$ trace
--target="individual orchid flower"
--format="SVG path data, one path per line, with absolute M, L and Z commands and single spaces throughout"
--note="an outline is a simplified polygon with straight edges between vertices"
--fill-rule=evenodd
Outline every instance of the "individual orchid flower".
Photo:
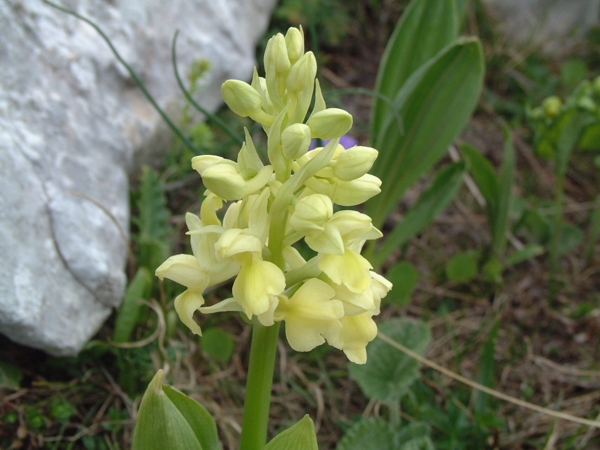
M 286 337 L 291 347 L 297 351 L 309 351 L 325 342 L 336 338 L 342 328 L 340 320 L 344 315 L 343 304 L 338 300 L 334 299 L 335 292 L 327 283 L 315 278 L 311 278 L 303 283 L 301 287 L 289 298 L 282 295 L 274 316 L 275 321 L 285 321 L 285 327 Z
M 358 364 L 365 364 L 367 359 L 366 345 L 376 337 L 377 333 L 377 326 L 372 318 L 374 312 L 366 312 L 361 314 L 352 316 L 345 316 L 340 320 L 342 324 L 342 329 L 335 337 L 328 341 L 333 346 L 343 351 L 351 362 Z

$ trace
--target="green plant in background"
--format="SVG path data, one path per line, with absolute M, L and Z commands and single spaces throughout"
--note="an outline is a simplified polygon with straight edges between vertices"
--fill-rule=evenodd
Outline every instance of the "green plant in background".
M 402 423 L 400 414 L 401 408 L 401 400 L 408 392 L 411 385 L 420 375 L 418 361 L 390 346 L 385 342 L 378 340 L 369 345 L 367 362 L 364 366 L 352 365 L 349 373 L 357 382 L 367 398 L 383 402 L 387 406 L 388 421 L 378 418 L 364 418 L 357 422 L 346 434 L 339 444 L 336 450 L 359 450 L 367 448 L 408 450 L 429 450 L 434 448 L 430 435 L 430 428 L 425 422 Z M 431 338 L 429 329 L 423 322 L 406 319 L 395 319 L 380 324 L 379 331 L 417 353 L 423 354 L 429 344 Z
M 556 274 L 559 270 L 559 258 L 570 246 L 569 241 L 576 244 L 582 239 L 583 235 L 579 229 L 573 226 L 565 227 L 563 218 L 564 186 L 569 160 L 573 151 L 578 148 L 595 151 L 600 150 L 600 109 L 598 103 L 600 99 L 600 76 L 592 82 L 585 80 L 578 85 L 563 103 L 560 98 L 553 96 L 546 98 L 539 107 L 530 110 L 528 114 L 534 131 L 534 139 L 537 153 L 542 157 L 555 159 L 556 188 L 554 202 L 554 220 L 549 226 L 549 238 L 550 268 L 552 273 Z M 595 235 L 596 220 L 592 220 L 591 237 Z M 593 248 L 595 242 L 589 242 Z
M 313 45 L 317 48 L 320 41 L 331 45 L 337 45 L 346 35 L 351 25 L 349 10 L 352 5 L 342 0 L 283 0 L 274 13 L 275 18 L 286 19 L 291 23 L 308 25 L 309 30 Z
M 409 4 L 387 45 L 379 67 L 376 92 L 392 100 L 392 107 L 379 97 L 375 100 L 371 122 L 372 144 L 382 152 L 372 169 L 384 182 L 379 200 L 367 202 L 367 212 L 371 215 L 376 226 L 383 226 L 389 213 L 393 211 L 408 188 L 421 177 L 431 171 L 466 124 L 476 105 L 481 90 L 484 70 L 481 46 L 477 39 L 458 37 L 458 19 L 457 6 L 455 0 L 415 0 Z M 380 267 L 394 251 L 427 226 L 449 203 L 461 184 L 466 168 L 464 163 L 460 162 L 443 167 L 429 188 L 387 236 L 381 245 L 370 244 L 366 253 L 375 267 Z M 401 117 L 402 123 L 398 122 L 396 111 Z
M 456 266 L 455 276 L 449 276 L 455 281 L 467 281 L 473 278 L 478 271 L 471 272 L 471 276 L 459 280 L 463 270 L 473 264 L 481 265 L 485 279 L 489 281 L 500 282 L 502 273 L 506 268 L 544 253 L 544 248 L 537 244 L 529 244 L 507 255 L 506 249 L 510 223 L 510 216 L 513 206 L 514 171 L 516 162 L 514 147 L 510 130 L 505 128 L 504 137 L 504 154 L 503 163 L 498 175 L 490 162 L 477 148 L 467 144 L 461 145 L 461 153 L 469 165 L 469 171 L 485 202 L 485 208 L 491 233 L 491 241 L 488 248 L 481 254 L 477 252 L 462 253 L 454 256 L 463 259 Z M 453 264 L 454 258 L 449 261 L 449 265 Z

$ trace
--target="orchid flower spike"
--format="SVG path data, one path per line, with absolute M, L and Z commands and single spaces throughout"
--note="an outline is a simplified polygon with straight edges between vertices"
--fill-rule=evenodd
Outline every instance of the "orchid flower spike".
M 196 311 L 206 314 L 234 311 L 264 326 L 285 322 L 285 334 L 290 345 L 295 351 L 308 351 L 324 343 L 342 350 L 351 362 L 365 364 L 367 356 L 366 345 L 376 337 L 377 327 L 373 317 L 379 314 L 381 300 L 393 286 L 384 277 L 372 271 L 372 265 L 360 254 L 365 241 L 382 237 L 368 216 L 351 210 L 336 211 L 336 205 L 351 206 L 362 203 L 380 192 L 381 180 L 368 173 L 378 155 L 375 149 L 358 145 L 345 149 L 339 142 L 352 128 L 353 117 L 341 108 L 327 108 L 316 77 L 316 60 L 312 52 L 305 52 L 302 28 L 290 28 L 286 35 L 278 34 L 269 40 L 264 57 L 265 76 L 261 77 L 255 69 L 252 81 L 228 80 L 221 86 L 224 101 L 236 115 L 250 118 L 262 125 L 266 135 L 268 161 L 261 158 L 248 131 L 236 161 L 213 155 L 196 156 L 191 165 L 201 176 L 206 190 L 199 216 L 189 213 L 186 217 L 193 255 L 173 255 L 156 270 L 156 276 L 174 281 L 188 288 L 175 301 L 175 308 L 181 319 L 193 333 L 202 334 L 194 315 Z M 232 279 L 231 297 L 206 305 L 206 289 Z M 312 257 L 305 259 L 294 246 L 303 241 L 312 250 Z M 315 139 L 326 140 L 324 147 L 310 148 Z

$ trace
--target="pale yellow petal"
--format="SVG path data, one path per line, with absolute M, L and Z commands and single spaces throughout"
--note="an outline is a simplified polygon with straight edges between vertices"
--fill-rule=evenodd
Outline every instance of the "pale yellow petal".
M 354 316 L 346 316 L 341 319 L 342 328 L 339 334 L 328 340 L 329 344 L 339 349 L 343 350 L 350 360 L 358 364 L 364 364 L 366 361 L 366 345 L 375 338 L 377 334 L 377 327 L 372 318 L 372 312 L 367 312 L 362 314 Z
M 229 298 L 215 304 L 211 306 L 203 307 L 198 308 L 199 311 L 204 314 L 210 314 L 220 312 L 237 312 L 242 311 L 242 307 L 238 304 L 234 298 Z
M 235 299 L 241 304 L 246 315 L 250 318 L 254 315 L 259 315 L 268 311 L 271 306 L 271 296 L 276 296 L 281 294 L 285 288 L 285 277 L 282 271 L 274 264 L 266 261 L 256 260 L 242 267 L 233 285 L 233 294 Z
M 210 276 L 202 270 L 196 258 L 192 255 L 179 254 L 170 257 L 157 268 L 155 274 L 160 279 L 168 278 L 188 288 L 194 289 L 202 291 L 208 287 L 210 280 Z
M 369 288 L 371 284 L 371 278 L 369 274 L 369 270 L 372 266 L 365 258 L 349 249 L 346 249 L 343 255 L 324 254 L 319 262 L 319 268 L 336 284 L 343 284 L 349 289 L 354 292 L 362 292 Z
M 283 319 L 285 323 L 286 337 L 291 347 L 297 351 L 308 351 L 323 343 L 329 338 L 338 334 L 342 327 L 339 319 L 344 315 L 342 303 L 338 300 L 331 300 L 335 292 L 327 283 L 315 278 L 307 280 L 289 299 L 283 295 L 275 315 L 277 319 Z
M 188 289 L 177 297 L 174 302 L 175 309 L 183 323 L 194 333 L 201 336 L 202 334 L 201 329 L 193 318 L 194 312 L 204 304 L 204 299 L 201 291 Z

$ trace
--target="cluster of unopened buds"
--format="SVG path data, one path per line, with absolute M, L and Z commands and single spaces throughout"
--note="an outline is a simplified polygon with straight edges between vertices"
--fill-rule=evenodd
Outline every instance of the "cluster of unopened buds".
M 244 143 L 235 161 L 211 155 L 193 157 L 191 166 L 201 174 L 206 190 L 199 217 L 189 212 L 186 217 L 193 255 L 182 254 L 170 257 L 155 272 L 160 279 L 168 278 L 188 288 L 175 299 L 175 307 L 182 321 L 196 334 L 201 335 L 201 329 L 192 317 L 196 310 L 205 313 L 239 311 L 249 319 L 268 327 L 283 320 L 287 341 L 295 351 L 308 351 L 325 342 L 343 351 L 354 363 L 366 363 L 366 345 L 376 337 L 377 328 L 372 316 L 379 314 L 381 300 L 392 287 L 388 280 L 371 270 L 372 266 L 360 253 L 365 241 L 382 237 L 368 216 L 353 210 L 336 210 L 334 205 L 353 206 L 364 202 L 380 192 L 380 179 L 367 173 L 379 153 L 373 148 L 360 146 L 344 149 L 338 142 L 352 127 L 352 116 L 344 110 L 326 107 L 316 75 L 317 66 L 313 52 L 305 52 L 302 29 L 290 28 L 285 36 L 278 34 L 269 40 L 265 54 L 265 77 L 260 77 L 255 69 L 251 84 L 236 80 L 227 80 L 222 87 L 223 98 L 230 109 L 261 124 L 266 133 L 269 164 L 263 163 L 247 130 Z M 231 297 L 210 306 L 205 306 L 204 290 L 235 277 Z M 303 240 L 313 256 L 306 260 L 294 246 Z M 325 146 L 309 150 L 312 139 L 330 140 Z M 218 213 L 227 202 L 228 206 L 223 214 Z

